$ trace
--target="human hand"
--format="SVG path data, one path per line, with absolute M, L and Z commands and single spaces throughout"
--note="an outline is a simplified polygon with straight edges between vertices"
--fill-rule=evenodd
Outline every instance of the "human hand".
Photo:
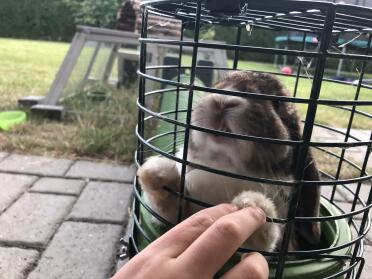
M 140 279 L 159 278 L 163 279 L 186 278 L 196 279 L 205 278 L 211 279 L 245 241 L 251 235 L 266 222 L 266 215 L 261 209 L 252 207 L 244 208 L 239 210 L 236 206 L 229 204 L 222 204 L 198 212 L 170 230 L 143 250 L 117 272 L 112 279 Z M 250 253 L 235 266 L 220 278 L 227 279 L 238 278 L 257 279 L 268 279 L 268 265 L 266 260 L 260 253 Z

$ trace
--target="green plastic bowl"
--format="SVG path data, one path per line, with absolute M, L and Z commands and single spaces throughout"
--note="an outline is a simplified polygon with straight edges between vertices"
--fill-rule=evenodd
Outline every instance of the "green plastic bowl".
M 12 128 L 17 125 L 24 123 L 26 120 L 26 113 L 22 111 L 6 111 L 4 112 L 0 112 L 0 129 L 6 131 L 10 130 Z
M 333 260 L 325 258 L 322 259 L 290 260 L 285 262 L 283 278 L 288 279 L 321 279 L 335 274 L 343 269 L 345 262 L 341 260 Z M 323 246 L 331 248 L 332 247 L 340 246 L 351 241 L 352 237 L 350 228 L 346 220 L 342 219 L 327 221 L 321 223 L 323 236 L 322 237 Z M 154 217 L 147 211 L 144 207 L 140 206 L 140 223 L 143 230 L 150 239 L 156 239 L 166 232 L 170 228 L 155 225 L 152 221 Z M 323 216 L 334 216 L 342 214 L 335 206 L 322 197 L 320 215 Z M 240 259 L 240 255 L 234 255 L 224 267 L 220 271 L 218 275 L 221 275 L 228 270 L 234 265 L 238 263 Z M 139 233 L 135 240 L 140 250 L 144 249 L 148 244 L 147 240 Z M 334 255 L 349 256 L 351 252 L 351 247 L 350 246 L 332 252 L 328 255 Z M 276 267 L 276 263 L 270 263 L 270 279 L 274 278 Z M 146 194 L 142 197 L 146 202 L 147 200 Z M 344 278 L 342 275 L 339 279 Z

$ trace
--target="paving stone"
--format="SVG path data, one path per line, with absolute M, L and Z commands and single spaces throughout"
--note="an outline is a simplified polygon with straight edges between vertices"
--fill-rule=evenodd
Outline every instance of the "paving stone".
M 38 259 L 39 255 L 38 251 L 34 250 L 29 250 L 17 248 L 9 247 L 0 247 L 0 279 L 23 279 L 25 273 Z
M 328 199 L 330 199 L 333 190 L 333 186 L 321 186 L 321 194 Z M 345 199 L 340 194 L 337 188 L 336 187 L 336 191 L 334 196 L 334 200 L 337 201 L 345 201 Z
M 2 152 L 0 152 L 0 161 L 6 157 L 7 155 L 8 157 L 8 153 Z
M 361 146 L 363 147 L 355 147 L 347 149 L 345 153 L 345 157 L 350 160 L 356 164 L 360 167 L 362 167 L 364 162 L 367 150 L 367 147 Z M 367 164 L 367 168 L 371 168 L 372 166 L 372 162 L 371 157 L 370 155 Z
M 0 173 L 0 213 L 6 208 L 22 194 L 37 178 L 36 176 L 17 175 L 12 174 Z
M 365 255 L 363 255 L 366 260 L 365 263 L 360 279 L 369 279 L 371 278 L 372 270 L 372 246 L 367 246 L 367 245 L 363 247 L 365 247 L 364 254 Z
M 370 137 L 370 130 L 352 129 L 350 133 L 353 137 L 355 137 L 360 140 L 363 141 L 369 141 Z M 347 129 L 345 128 L 338 128 L 338 130 L 343 131 L 341 132 L 346 133 Z
M 128 184 L 107 182 L 90 182 L 85 188 L 73 208 L 69 217 L 73 219 L 90 220 L 114 222 L 122 222 L 125 220 L 128 213 L 129 202 L 131 198 L 132 186 Z
M 72 205 L 76 198 L 71 196 L 66 196 L 29 193 L 24 195 L 17 201 L 4 213 L 0 217 L 0 241 L 14 243 L 19 243 L 31 246 L 44 246 L 52 235 L 59 224 L 68 213 Z
M 336 142 L 344 142 L 345 136 L 336 132 L 327 130 L 327 129 L 319 127 L 314 127 L 312 137 L 312 141 Z M 361 166 L 365 158 L 367 148 L 363 146 L 357 147 L 348 148 L 345 154 L 346 158 L 351 159 L 355 163 Z M 370 135 L 370 131 L 353 129 L 350 134 L 360 140 L 365 141 L 369 141 Z M 372 168 L 372 159 L 369 159 L 367 166 Z M 338 130 L 344 133 L 346 132 L 346 129 L 338 128 Z M 349 137 L 349 142 L 354 142 L 356 141 Z
M 47 248 L 34 271 L 29 275 L 28 279 L 43 279 L 47 278 L 54 279 L 79 279 L 83 278 L 98 279 L 109 278 L 115 259 L 118 243 L 122 230 L 122 226 L 118 225 L 104 224 L 94 224 L 75 222 L 64 222 Z
M 90 178 L 104 180 L 109 180 L 127 182 L 132 182 L 135 172 L 134 166 L 128 166 L 118 165 L 103 163 L 99 163 L 88 161 L 77 161 L 71 168 L 68 172 L 66 176 L 71 177 L 86 178 Z
M 341 142 L 343 141 L 345 136 L 342 135 L 336 132 L 328 130 L 328 129 L 316 126 L 313 129 L 312 136 L 311 140 L 314 141 L 326 141 L 324 142 L 337 141 Z
M 57 159 L 40 156 L 21 155 L 17 154 L 13 154 L 0 162 L 0 170 L 5 171 L 9 171 L 23 173 L 36 174 L 48 176 L 49 175 L 55 175 L 60 176 L 65 174 L 68 169 L 71 165 L 73 161 L 65 159 Z
M 340 207 L 346 214 L 351 212 L 352 206 L 352 204 L 351 203 L 341 202 L 336 202 L 336 205 Z M 353 216 L 354 219 L 359 219 L 360 221 L 363 217 L 363 212 L 360 213 Z M 354 210 L 354 211 L 361 210 L 363 207 L 359 204 L 357 204 L 355 209 Z
M 85 184 L 85 181 L 81 180 L 71 179 L 49 178 L 42 178 L 36 182 L 31 189 L 33 191 L 43 192 L 50 193 L 71 194 L 75 195 L 79 195 L 81 191 Z
M 351 185 L 347 185 L 350 190 L 352 190 L 353 193 L 351 193 L 343 187 L 338 187 L 340 194 L 344 197 L 346 201 L 351 202 L 353 202 L 355 195 L 357 187 L 357 184 L 349 184 Z M 369 184 L 362 184 L 360 189 L 359 196 L 362 200 L 362 201 L 366 202 L 368 198 L 371 187 L 371 185 Z
M 372 245 L 372 229 L 370 229 L 365 238 L 367 246 L 368 245 Z M 370 260 L 372 261 L 372 256 Z

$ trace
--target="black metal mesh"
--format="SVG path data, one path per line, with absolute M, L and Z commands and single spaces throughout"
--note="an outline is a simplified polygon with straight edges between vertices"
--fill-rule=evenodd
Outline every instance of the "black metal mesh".
M 261 252 L 275 260 L 272 278 L 282 278 L 286 262 L 294 258 L 326 260 L 341 263 L 341 268 L 326 278 L 359 278 L 364 264 L 363 253 L 363 239 L 370 227 L 370 217 L 368 213 L 372 199 L 368 161 L 372 139 L 372 133 L 366 138 L 360 136 L 354 128 L 369 130 L 371 126 L 372 86 L 364 81 L 371 72 L 372 9 L 326 2 L 290 1 L 241 1 L 230 13 L 213 12 L 207 2 L 166 0 L 148 2 L 143 5 L 139 81 L 139 96 L 137 105 L 139 109 L 137 133 L 139 143 L 135 158 L 137 165 L 141 165 L 148 156 L 159 154 L 182 164 L 180 191 L 172 193 L 182 199 L 204 206 L 210 205 L 187 196 L 184 190 L 186 166 L 192 166 L 214 173 L 247 180 L 294 188 L 287 219 L 274 219 L 274 222 L 285 224 L 284 237 L 277 252 Z M 191 125 L 192 100 L 200 93 L 207 92 L 260 99 L 290 102 L 303 107 L 303 129 L 302 140 L 293 141 L 234 134 Z M 240 175 L 194 163 L 187 159 L 188 137 L 192 129 L 214 134 L 252 141 L 295 146 L 299 147 L 295 180 L 289 181 Z M 242 70 L 240 57 L 243 53 L 251 53 L 292 58 L 296 64 L 294 73 L 287 75 L 277 72 L 271 72 L 280 77 L 284 76 L 292 81 L 292 96 L 288 97 L 222 90 L 196 83 L 198 71 L 209 69 L 215 71 Z M 352 235 L 350 240 L 342 244 L 309 251 L 288 251 L 291 228 L 296 220 L 311 222 L 328 222 L 345 219 L 350 227 Z M 339 214 L 319 217 L 295 217 L 301 187 L 316 184 L 321 186 L 323 197 L 339 210 Z M 155 212 L 142 197 L 140 184 L 136 180 L 134 186 L 135 198 L 133 206 L 133 231 L 129 242 L 130 252 L 132 256 L 142 249 L 139 241 L 148 243 L 153 240 L 141 220 L 144 211 L 167 225 L 173 225 Z M 260 47 L 253 44 L 240 44 L 243 31 L 253 28 L 254 32 L 268 30 L 282 34 L 293 32 L 302 37 L 300 42 L 285 49 L 274 47 Z M 182 27 L 180 39 L 148 37 L 148 13 L 182 20 Z M 147 65 L 147 47 L 152 45 L 178 46 L 178 65 Z M 197 65 L 198 50 L 203 48 L 226 50 L 234 56 L 231 67 L 221 68 Z M 330 168 L 319 168 L 323 181 L 303 181 L 306 156 L 310 149 L 335 161 Z M 236 41 L 232 44 L 213 43 L 202 40 L 200 30 L 206 26 L 224 26 L 236 33 Z M 355 80 L 336 80 L 326 73 L 342 59 L 355 74 Z M 164 111 L 153 104 L 160 101 L 161 97 L 172 91 L 176 91 L 174 110 Z M 333 109 L 340 116 L 336 126 L 318 122 L 318 114 Z M 173 69 L 178 74 L 176 79 L 168 80 L 153 74 L 154 70 Z M 330 97 L 326 90 L 339 85 L 345 86 L 350 94 Z M 308 96 L 298 96 L 298 90 L 304 80 L 311 84 Z M 361 36 L 365 44 L 346 51 L 342 48 Z M 158 122 L 169 124 L 172 129 L 164 132 L 154 132 Z M 352 204 L 347 208 L 336 198 L 339 192 L 343 193 Z M 184 63 L 184 50 L 192 48 L 191 63 Z M 333 136 L 327 140 L 317 140 L 317 133 L 323 131 Z M 180 106 L 178 102 L 180 94 L 187 94 L 187 106 Z M 186 28 L 191 28 L 194 39 L 185 39 L 184 32 Z M 176 149 L 181 146 L 185 149 L 182 158 L 175 157 Z M 361 157 L 358 161 L 347 155 L 355 149 Z M 309 34 L 315 38 L 312 47 L 306 46 Z M 147 82 L 155 83 L 159 89 L 147 90 Z M 189 75 L 188 81 L 182 80 L 181 73 L 187 71 Z M 169 144 L 160 146 L 155 143 L 162 138 Z M 345 177 L 344 172 L 347 167 L 353 173 Z M 348 252 L 343 255 L 336 253 L 346 248 Z M 182 206 L 179 210 L 179 222 L 182 215 Z M 250 251 L 240 247 L 241 252 Z

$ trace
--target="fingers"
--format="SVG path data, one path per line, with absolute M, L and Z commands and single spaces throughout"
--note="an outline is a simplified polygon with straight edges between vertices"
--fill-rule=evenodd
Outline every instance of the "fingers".
M 269 271 L 268 264 L 265 258 L 261 254 L 254 252 L 256 253 L 250 253 L 235 266 L 221 277 L 221 279 L 238 279 L 236 278 L 243 279 L 267 279 L 269 275 Z
M 217 272 L 218 270 L 233 254 L 243 243 L 249 236 L 265 223 L 266 219 L 265 213 L 260 208 L 248 207 L 224 216 L 219 219 L 215 222 L 178 257 L 178 259 L 181 263 L 194 269 L 195 274 L 203 274 L 207 276 L 211 276 Z
M 178 257 L 183 252 L 206 230 L 217 220 L 221 217 L 236 211 L 239 209 L 235 205 L 227 204 L 221 204 L 216 206 L 202 210 L 198 212 L 175 227 L 147 247 L 147 252 L 161 254 L 168 257 Z

